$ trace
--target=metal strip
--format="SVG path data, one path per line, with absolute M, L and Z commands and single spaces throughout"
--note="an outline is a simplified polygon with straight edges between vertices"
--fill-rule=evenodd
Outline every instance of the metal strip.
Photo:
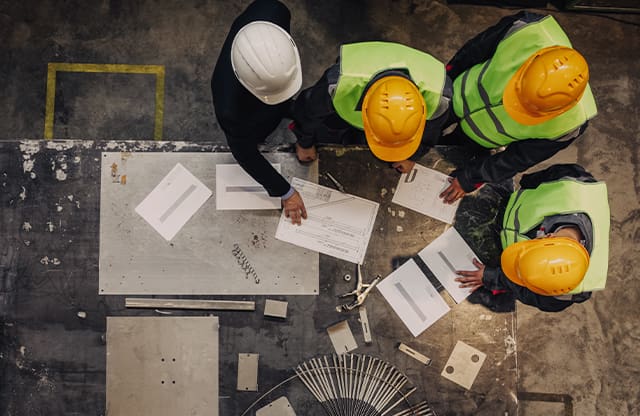
M 200 300 L 178 299 L 161 299 L 139 298 L 125 298 L 125 307 L 130 308 L 149 308 L 153 309 L 157 308 L 164 309 L 207 309 L 226 310 L 255 311 L 255 301 L 236 301 L 214 300 Z
M 457 271 L 455 267 L 453 265 L 448 259 L 442 251 L 438 251 L 438 254 L 440 257 L 445 263 L 450 270 L 455 274 L 457 273 Z
M 422 311 L 418 306 L 413 299 L 402 285 L 402 284 L 398 282 L 394 285 L 414 311 L 420 318 L 423 322 L 427 318 Z
M 192 184 L 188 187 L 170 207 L 165 212 L 159 219 L 162 224 L 169 216 L 173 214 L 178 207 L 194 192 L 197 186 Z

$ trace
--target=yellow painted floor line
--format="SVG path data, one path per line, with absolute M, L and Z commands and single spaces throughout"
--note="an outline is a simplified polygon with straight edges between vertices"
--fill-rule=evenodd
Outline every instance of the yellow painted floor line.
M 117 64 L 94 64 L 72 63 L 49 63 L 47 73 L 46 107 L 45 112 L 44 138 L 47 140 L 53 139 L 55 104 L 56 80 L 56 72 L 110 73 L 145 74 L 156 75 L 155 105 L 154 126 L 154 140 L 161 140 L 162 136 L 164 107 L 164 96 L 165 68 L 161 65 L 139 65 Z

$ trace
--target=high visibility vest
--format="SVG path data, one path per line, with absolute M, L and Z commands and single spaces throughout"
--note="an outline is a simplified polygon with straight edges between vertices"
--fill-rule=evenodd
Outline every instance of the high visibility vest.
M 359 43 L 347 44 L 341 46 L 340 75 L 333 98 L 333 106 L 341 118 L 356 128 L 363 129 L 362 113 L 358 108 L 362 100 L 363 92 L 371 80 L 379 73 L 390 70 L 402 70 L 408 72 L 411 79 L 417 86 L 426 103 L 427 119 L 431 118 L 439 104 L 445 83 L 445 69 L 443 63 L 428 54 L 401 44 L 385 42 L 363 42 Z
M 610 217 L 606 183 L 602 182 L 589 183 L 565 178 L 560 180 L 544 183 L 533 189 L 522 189 L 512 194 L 506 208 L 501 235 L 503 249 L 516 242 L 530 239 L 526 234 L 540 225 L 545 217 L 564 214 L 583 213 L 589 217 L 593 228 L 593 242 L 588 269 L 582 282 L 573 290 L 568 293 L 573 294 L 603 289 L 606 284 L 608 265 Z
M 569 110 L 551 119 L 536 125 L 529 126 L 518 123 L 509 116 L 502 104 L 503 93 L 508 82 L 525 61 L 538 50 L 555 45 L 571 47 L 571 43 L 564 32 L 552 16 L 549 16 L 515 30 L 500 42 L 492 58 L 471 68 L 463 73 L 454 80 L 453 104 L 456 115 L 461 119 L 460 123 L 463 130 L 468 136 L 482 146 L 489 148 L 497 148 L 519 140 L 534 138 L 545 139 L 556 139 L 576 129 L 597 114 L 595 100 L 588 84 L 579 102 Z

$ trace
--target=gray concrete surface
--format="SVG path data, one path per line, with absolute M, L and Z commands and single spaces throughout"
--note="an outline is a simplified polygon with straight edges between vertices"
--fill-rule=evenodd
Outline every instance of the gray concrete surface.
M 517 311 L 518 391 L 571 395 L 575 415 L 640 415 L 640 354 L 640 324 L 637 307 L 640 291 L 637 281 L 640 235 L 640 192 L 638 135 L 640 16 L 561 12 L 551 5 L 548 12 L 554 15 L 589 62 L 591 70 L 591 84 L 600 111 L 582 138 L 542 167 L 557 161 L 579 163 L 608 184 L 612 218 L 610 270 L 607 288 L 587 302 L 559 314 L 546 314 L 519 304 Z M 0 1 L 0 140 L 43 139 L 47 62 L 154 65 L 165 65 L 166 77 L 163 139 L 170 141 L 210 141 L 213 145 L 225 142 L 213 116 L 209 86 L 209 78 L 229 24 L 248 1 L 87 1 L 26 0 L 18 2 Z M 335 58 L 340 43 L 361 40 L 383 39 L 405 43 L 447 61 L 464 41 L 515 10 L 477 5 L 447 4 L 443 1 L 392 0 L 366 1 L 290 1 L 286 1 L 292 12 L 292 32 L 301 50 L 305 86 L 312 84 Z M 153 84 L 148 77 L 65 73 L 57 81 L 54 139 L 150 139 L 153 131 Z M 25 271 L 17 264 L 21 247 L 19 216 L 2 216 L 0 266 L 4 305 L 21 301 L 12 296 L 6 282 Z M 521 416 L 565 414 L 560 405 L 527 401 L 519 408 Z M 18 184 L 3 182 L 3 209 L 14 209 L 22 189 Z M 9 153 L 0 156 L 0 175 L 25 163 Z M 44 217 L 57 208 L 52 204 L 38 208 Z M 7 316 L 0 316 L 5 334 L 10 323 Z M 8 345 L 3 338 L 3 353 L 20 345 Z M 87 241 L 81 251 L 95 248 L 95 242 Z M 54 158 L 54 169 L 69 161 Z M 9 381 L 2 379 L 4 392 L 10 391 Z M 9 363 L 4 359 L 1 365 L 22 365 L 20 360 Z M 42 184 L 56 179 L 35 178 Z M 65 414 L 59 409 L 50 409 L 53 414 Z M 82 330 L 72 334 L 83 338 Z M 24 169 L 25 181 L 31 171 Z

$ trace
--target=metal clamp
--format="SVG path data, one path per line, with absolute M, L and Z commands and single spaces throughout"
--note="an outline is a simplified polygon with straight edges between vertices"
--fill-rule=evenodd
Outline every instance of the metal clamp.
M 344 312 L 352 310 L 359 306 L 363 304 L 370 291 L 374 288 L 381 279 L 381 275 L 377 275 L 375 279 L 371 283 L 367 284 L 363 284 L 363 276 L 361 270 L 361 266 L 362 265 L 358 264 L 357 269 L 357 281 L 356 288 L 352 291 L 343 294 L 338 296 L 339 298 L 350 296 L 355 296 L 355 299 L 350 303 L 339 305 L 335 308 L 339 312 Z

